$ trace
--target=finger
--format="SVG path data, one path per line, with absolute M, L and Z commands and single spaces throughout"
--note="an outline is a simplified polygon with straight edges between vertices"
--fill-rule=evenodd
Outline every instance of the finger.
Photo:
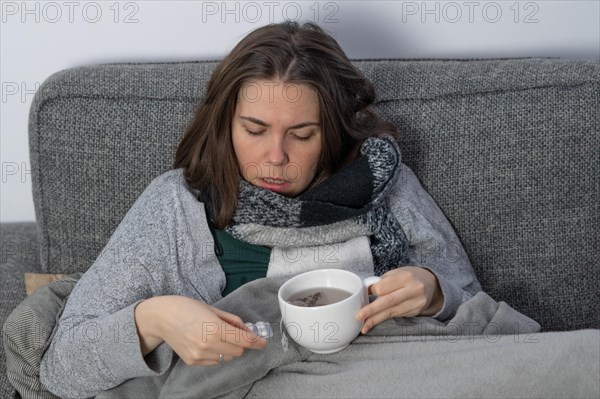
M 207 359 L 199 360 L 193 363 L 194 366 L 213 366 L 232 361 L 235 358 L 233 357 L 225 354 L 222 361 L 219 360 L 219 354 L 213 355 L 215 354 L 211 354 L 211 359 Z
M 363 307 L 358 313 L 356 317 L 357 320 L 364 320 L 372 316 L 385 310 L 386 309 L 391 308 L 401 303 L 407 299 L 407 293 L 402 289 L 398 289 L 390 293 L 377 298 L 372 302 Z
M 388 277 L 392 276 L 401 272 L 405 269 L 404 265 L 403 267 L 399 267 L 392 269 L 389 270 L 380 276 L 381 278 Z
M 236 327 L 240 329 L 251 333 L 255 335 L 253 330 L 246 326 L 242 319 L 238 316 L 222 310 L 215 308 L 215 314 L 223 320 Z M 248 335 L 248 339 L 252 337 L 252 335 Z
M 219 355 L 223 353 L 223 361 L 230 361 L 238 357 L 242 356 L 247 349 L 258 349 L 256 346 L 248 347 L 248 346 L 243 339 L 237 340 L 230 338 L 230 341 L 220 341 L 210 344 L 210 347 L 203 353 L 201 361 L 210 362 L 215 360 L 219 361 Z
M 242 320 L 239 316 L 236 315 L 217 308 L 213 308 L 214 313 L 220 318 L 230 324 L 243 329 L 247 329 Z
M 228 323 L 222 320 L 221 327 L 221 340 L 247 349 L 262 349 L 266 346 L 267 342 L 264 338 L 257 335 L 243 324 L 239 327 Z
M 215 344 L 210 348 L 209 353 L 206 360 L 219 360 L 219 354 L 224 354 L 224 361 L 229 361 L 234 358 L 242 356 L 245 351 L 245 348 L 235 343 L 222 341 Z
M 382 279 L 376 283 L 372 284 L 369 288 L 369 294 L 375 295 L 377 296 L 381 296 L 386 294 L 388 289 L 389 289 L 388 285 L 384 280 L 382 276 Z
M 215 308 L 215 314 L 223 320 L 236 327 L 240 329 L 252 333 L 247 335 L 247 338 L 253 341 L 261 337 L 256 336 L 253 330 L 247 326 L 239 316 L 230 313 L 219 309 Z
M 242 348 L 229 343 L 220 342 L 215 344 L 211 344 L 209 348 L 204 345 L 204 349 L 197 348 L 197 350 L 192 353 L 190 353 L 191 359 L 185 362 L 186 364 L 196 366 L 201 365 L 205 366 L 219 364 L 217 363 L 229 362 L 238 357 L 242 356 L 245 350 Z M 221 354 L 222 354 L 224 359 L 220 360 Z
M 382 276 L 380 281 L 370 286 L 370 290 L 373 295 L 379 296 L 383 296 L 391 293 L 403 287 L 407 284 L 407 272 L 399 269 L 395 269 L 386 273 Z
M 412 300 L 408 300 L 396 306 L 391 308 L 387 308 L 379 312 L 374 314 L 366 319 L 362 328 L 361 331 L 362 334 L 366 334 L 370 329 L 379 324 L 391 318 L 396 317 L 410 317 L 417 316 L 419 312 L 419 308 L 417 304 Z

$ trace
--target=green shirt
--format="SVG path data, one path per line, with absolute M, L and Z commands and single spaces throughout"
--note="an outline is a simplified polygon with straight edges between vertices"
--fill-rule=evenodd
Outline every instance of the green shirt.
M 223 297 L 230 293 L 242 285 L 253 280 L 265 277 L 270 259 L 271 249 L 263 246 L 250 244 L 239 240 L 222 230 L 211 229 L 215 243 L 215 250 L 217 257 L 226 277 L 226 285 L 222 294 Z

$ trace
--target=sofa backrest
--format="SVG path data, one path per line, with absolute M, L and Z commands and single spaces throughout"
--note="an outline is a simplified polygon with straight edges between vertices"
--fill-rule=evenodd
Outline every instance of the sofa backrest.
M 541 323 L 544 330 L 564 330 L 599 326 L 600 247 L 599 242 L 600 64 L 596 62 L 555 59 L 492 59 L 488 60 L 359 60 L 353 62 L 375 85 L 378 93 L 377 112 L 399 128 L 404 162 L 412 168 L 454 226 L 465 247 L 485 291 Z M 55 73 L 41 86 L 31 107 L 29 133 L 35 209 L 38 224 L 42 270 L 51 273 L 69 273 L 88 270 L 129 208 L 153 178 L 170 169 L 179 140 L 203 94 L 206 82 L 218 62 L 111 64 L 77 68 Z

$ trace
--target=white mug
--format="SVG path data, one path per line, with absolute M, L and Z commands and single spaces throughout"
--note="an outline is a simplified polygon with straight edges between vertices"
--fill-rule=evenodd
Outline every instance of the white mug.
M 298 275 L 285 282 L 278 291 L 278 299 L 283 321 L 289 336 L 300 345 L 316 353 L 324 354 L 337 352 L 349 345 L 351 341 L 358 336 L 363 326 L 363 322 L 356 319 L 359 310 L 369 303 L 368 287 L 381 279 L 374 276 L 363 279 L 350 271 L 339 269 L 321 269 L 307 272 Z M 287 302 L 303 292 L 315 293 L 329 288 L 338 289 L 348 292 L 348 296 L 340 301 L 321 306 L 309 307 L 295 305 Z

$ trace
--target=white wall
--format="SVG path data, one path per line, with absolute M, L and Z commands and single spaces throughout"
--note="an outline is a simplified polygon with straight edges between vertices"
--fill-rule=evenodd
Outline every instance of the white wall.
M 266 23 L 290 19 L 310 20 L 318 23 L 334 35 L 351 58 L 397 57 L 402 58 L 436 58 L 553 56 L 600 59 L 600 1 L 426 1 L 300 1 L 290 2 L 268 1 L 247 2 L 221 1 L 68 1 L 1 1 L 1 78 L 2 90 L 1 113 L 1 222 L 35 221 L 32 194 L 27 130 L 28 114 L 34 90 L 51 74 L 61 69 L 106 62 L 195 60 L 220 58 L 247 32 Z

